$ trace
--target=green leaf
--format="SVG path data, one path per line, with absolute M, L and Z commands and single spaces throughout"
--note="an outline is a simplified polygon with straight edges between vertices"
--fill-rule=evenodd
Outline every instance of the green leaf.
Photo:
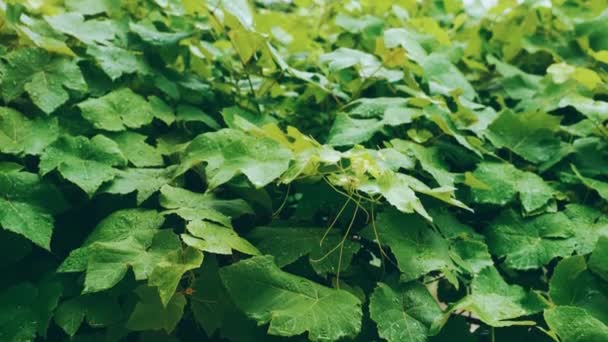
M 139 241 L 134 237 L 130 237 L 117 241 L 100 242 L 96 241 L 87 248 L 87 260 L 84 293 L 98 292 L 112 288 L 125 276 L 128 270 L 132 268 L 136 280 L 152 279 L 150 275 L 158 272 L 157 268 L 166 263 L 172 262 L 181 251 L 181 243 L 177 235 L 169 230 L 159 230 L 150 241 Z M 164 300 L 166 294 L 175 290 L 177 283 L 172 277 L 165 282 L 160 276 L 156 275 L 157 280 L 149 285 L 163 285 L 167 287 L 158 289 Z M 202 255 L 200 261 L 202 262 Z
M 572 223 L 577 228 L 573 229 L 574 237 L 576 241 L 576 251 L 580 254 L 586 254 L 591 253 L 600 237 L 604 236 L 608 237 L 608 220 L 603 213 L 593 208 L 575 203 L 572 203 L 567 205 L 563 213 L 568 216 Z
M 25 154 L 38 155 L 51 143 L 58 137 L 59 131 L 58 122 L 56 118 L 46 118 L 38 117 L 31 119 L 13 109 L 6 107 L 0 107 L 0 152 L 11 154 Z
M 583 176 L 573 164 L 571 164 L 572 170 L 582 183 L 587 187 L 595 190 L 599 194 L 601 198 L 608 201 L 608 182 L 604 182 L 591 178 Z
M 608 265 L 607 261 L 608 257 L 608 237 L 604 236 L 600 237 L 591 256 L 589 260 L 589 268 L 596 274 L 606 281 L 608 281 Z M 608 318 L 607 320 L 604 322 L 608 322 Z
M 33 341 L 37 334 L 42 337 L 46 337 L 46 332 L 51 316 L 57 305 L 63 289 L 60 282 L 50 279 L 44 279 L 36 287 L 34 284 L 25 282 L 16 284 L 3 290 L 0 294 L 0 336 L 2 336 L 3 341 L 12 342 Z
M 505 264 L 512 269 L 525 270 L 541 267 L 555 258 L 568 256 L 574 251 L 576 244 L 573 231 L 575 228 L 566 215 L 560 212 L 545 214 L 528 218 L 523 218 L 512 210 L 507 210 L 494 220 L 490 225 L 486 234 L 491 251 L 498 256 L 505 257 Z
M 463 97 L 472 101 L 478 95 L 471 85 L 461 72 L 450 62 L 447 56 L 439 53 L 433 53 L 423 59 L 421 66 L 425 71 L 424 76 L 428 83 L 431 93 L 435 93 L 439 94 L 448 95 L 455 90 L 461 91 Z
M 422 204 L 411 187 L 410 178 L 404 174 L 396 173 L 384 173 L 378 180 L 378 191 L 385 197 L 387 201 L 400 211 L 406 213 L 411 213 L 415 212 L 426 218 L 428 220 L 432 220 L 422 205 Z
M 465 270 L 467 272 L 476 274 L 486 267 L 493 265 L 493 261 L 489 252 L 484 237 L 473 230 L 473 228 L 460 222 L 451 214 L 446 209 L 441 210 L 432 210 L 433 223 L 439 228 L 439 232 L 448 240 L 450 247 L 450 255 L 454 263 Z
M 596 101 L 590 98 L 586 97 L 576 94 L 570 94 L 559 101 L 559 107 L 571 106 L 598 125 L 602 125 L 602 123 L 608 120 L 608 102 L 602 101 Z
M 80 248 L 74 249 L 57 270 L 60 272 L 81 272 L 86 270 L 89 257 L 91 253 L 92 245 L 96 242 L 105 242 L 109 243 L 132 239 L 140 242 L 145 245 L 150 244 L 153 238 L 164 221 L 164 217 L 154 210 L 134 209 L 117 210 L 101 221 L 89 235 Z
M 367 141 L 371 139 L 375 133 L 379 131 L 383 126 L 382 122 L 376 119 L 354 119 L 344 113 L 339 113 L 333 123 L 327 140 L 327 144 L 337 146 L 352 145 Z
M 124 319 L 124 314 L 118 301 L 117 297 L 107 293 L 99 293 L 97 294 L 91 294 L 74 297 L 62 302 L 57 308 L 54 317 L 55 322 L 68 336 L 73 337 L 81 326 L 85 319 L 89 326 L 96 328 L 105 327 L 118 323 L 122 319 Z
M 394 210 L 389 210 L 378 214 L 374 225 L 365 229 L 364 236 L 371 241 L 375 240 L 382 245 L 387 245 L 397 260 L 397 264 L 401 272 L 401 280 L 406 281 L 416 279 L 430 272 L 451 269 L 453 265 L 450 258 L 448 242 L 428 225 L 420 216 L 403 214 Z
M 391 141 L 391 145 L 400 152 L 413 155 L 419 162 L 422 169 L 431 174 L 440 186 L 453 186 L 455 181 L 456 175 L 455 173 L 449 172 L 449 167 L 443 158 L 442 151 L 438 148 L 434 146 L 425 147 L 423 146 L 409 141 L 393 139 Z
M 175 45 L 185 38 L 186 38 L 193 34 L 190 32 L 165 32 L 159 31 L 151 22 L 143 21 L 139 23 L 130 22 L 129 25 L 130 30 L 139 36 L 145 42 L 155 46 L 165 47 Z
M 608 303 L 608 296 L 604 290 L 605 284 L 590 272 L 585 261 L 584 257 L 580 256 L 574 256 L 561 260 L 555 269 L 550 281 L 549 294 L 553 302 L 557 305 L 566 305 L 584 308 L 587 312 L 603 322 L 608 324 L 608 313 L 606 310 Z M 591 260 L 588 267 L 592 269 Z
M 131 74 L 135 73 L 146 74 L 149 72 L 149 68 L 143 60 L 130 51 L 116 46 L 94 45 L 90 45 L 87 49 L 87 53 L 96 59 L 103 71 L 109 76 L 111 80 L 115 80 L 125 74 Z
M 481 271 L 473 280 L 471 284 L 471 294 L 466 297 L 454 306 L 450 311 L 464 310 L 469 311 L 475 315 L 486 324 L 495 327 L 502 327 L 514 325 L 535 325 L 534 321 L 518 320 L 514 321 L 513 319 L 537 313 L 547 306 L 541 296 L 534 292 L 529 292 L 517 285 L 511 285 L 507 284 L 494 267 L 488 267 Z
M 379 336 L 390 342 L 410 341 L 414 342 L 418 341 L 422 342 L 427 341 L 427 336 L 430 326 L 436 321 L 441 319 L 442 312 L 437 303 L 428 291 L 421 283 L 415 282 L 400 284 L 394 288 L 384 283 L 378 283 L 370 299 L 370 316 L 377 323 Z
M 161 153 L 155 148 L 146 142 L 147 137 L 144 135 L 129 131 L 109 135 L 109 137 L 117 143 L 124 156 L 136 167 L 147 167 L 162 166 L 164 163 Z
M 160 202 L 161 206 L 189 221 L 203 220 L 207 220 L 221 224 L 227 227 L 231 227 L 231 218 L 235 218 L 247 214 L 252 214 L 254 210 L 242 199 L 236 199 L 230 200 L 217 198 L 213 193 L 197 193 L 189 191 L 185 189 L 173 187 L 166 185 L 161 188 Z
M 308 256 L 310 264 L 318 274 L 337 273 L 340 266 L 342 272 L 348 269 L 353 257 L 360 250 L 360 245 L 348 239 L 344 240 L 343 245 L 340 249 L 336 248 L 344 238 L 341 231 L 332 230 L 325 235 L 327 229 L 312 227 L 297 227 L 277 226 L 265 227 L 257 227 L 247 236 L 262 253 L 274 256 L 276 264 L 281 268 L 294 262 L 304 256 Z
M 91 140 L 81 136 L 62 136 L 45 150 L 40 161 L 40 171 L 43 176 L 53 170 L 57 169 L 62 176 L 82 189 L 91 197 L 104 182 L 112 180 L 116 175 L 117 170 L 113 166 L 125 166 L 126 161 L 119 148 L 115 142 L 104 136 L 100 135 L 96 135 Z
M 171 166 L 165 169 L 142 169 L 130 168 L 123 171 L 121 170 L 117 171 L 116 176 L 108 185 L 102 188 L 103 192 L 114 194 L 128 194 L 133 192 L 137 192 L 137 203 L 141 204 L 156 192 L 160 190 L 164 186 L 173 180 L 176 166 Z
M 203 328 L 208 336 L 212 336 L 224 323 L 227 316 L 232 310 L 236 310 L 230 299 L 229 295 L 224 288 L 220 278 L 217 259 L 212 255 L 206 255 L 200 273 L 197 277 L 193 285 L 193 292 L 190 303 L 190 306 L 195 319 Z
M 110 41 L 113 40 L 115 35 L 119 33 L 118 25 L 108 20 L 99 20 L 93 19 L 85 21 L 85 19 L 81 13 L 68 12 L 48 17 L 45 17 L 45 19 L 53 29 L 76 38 L 84 43 L 88 45 L 96 43 L 106 44 Z
M 232 254 L 232 250 L 236 250 L 245 254 L 254 255 L 260 254 L 258 250 L 250 243 L 246 240 L 242 238 L 233 230 L 229 228 L 209 222 L 202 221 L 201 220 L 189 222 L 186 228 L 191 235 L 182 233 L 181 237 L 185 244 L 207 252 L 218 254 Z
M 220 3 L 224 11 L 231 16 L 235 18 L 238 22 L 243 27 L 248 30 L 253 30 L 254 20 L 253 14 L 249 5 L 249 2 L 245 0 L 236 0 L 228 2 L 221 1 Z M 235 23 L 231 23 L 229 20 L 228 25 L 235 28 Z
M 186 303 L 186 300 L 183 294 L 175 293 L 167 305 L 163 306 L 157 292 L 152 288 L 144 286 L 140 286 L 135 291 L 139 299 L 131 315 L 126 323 L 126 327 L 131 330 L 137 331 L 154 330 L 163 330 L 169 334 L 173 331 L 182 317 Z
M 221 127 L 212 117 L 198 108 L 192 106 L 186 105 L 179 105 L 177 109 L 176 117 L 176 121 L 181 122 L 201 122 L 210 128 L 214 130 L 219 130 Z
M 180 281 L 185 273 L 191 270 L 199 268 L 203 261 L 203 254 L 192 247 L 169 252 L 155 265 L 148 282 L 149 286 L 154 286 L 158 288 L 159 293 L 163 306 L 167 306 L 174 295 Z
M 406 50 L 408 58 L 420 64 L 427 58 L 427 53 L 420 44 L 416 33 L 407 28 L 391 28 L 384 31 L 384 43 L 387 48 L 395 48 L 400 47 Z
M 53 112 L 60 106 L 69 100 L 69 94 L 66 89 L 82 92 L 86 92 L 88 87 L 78 66 L 72 61 L 61 58 L 54 58 L 44 50 L 32 48 L 15 50 L 4 56 L 6 63 L 0 67 L 0 74 L 2 74 L 2 96 L 7 103 L 14 100 L 26 90 L 35 105 L 48 114 Z
M 490 189 L 471 188 L 473 200 L 478 203 L 498 205 L 503 206 L 513 201 L 518 194 L 525 212 L 531 212 L 539 209 L 546 205 L 553 197 L 554 190 L 537 175 L 533 173 L 519 170 L 510 164 L 494 162 L 481 162 L 473 173 L 475 178 L 490 186 Z
M 390 82 L 395 82 L 401 79 L 404 74 L 398 70 L 391 70 L 383 67 L 381 62 L 373 55 L 358 50 L 342 47 L 332 52 L 323 54 L 319 58 L 319 62 L 327 65 L 331 71 L 338 71 L 349 68 L 356 68 L 361 79 L 378 78 L 385 79 Z
M 65 0 L 65 4 L 67 8 L 71 11 L 77 12 L 84 15 L 93 15 L 103 13 L 111 13 L 113 9 L 117 7 L 118 0 Z
M 360 330 L 362 317 L 361 302 L 353 295 L 346 291 L 327 288 L 311 281 L 282 271 L 274 264 L 272 256 L 261 256 L 251 258 L 221 269 L 220 274 L 224 284 L 237 307 L 260 324 L 270 323 L 268 333 L 272 335 L 287 336 L 293 336 L 308 332 L 308 338 L 313 341 L 322 340 L 337 340 L 344 337 L 354 337 Z
M 288 168 L 291 152 L 274 141 L 268 138 L 256 138 L 239 131 L 231 129 L 223 129 L 216 132 L 201 134 L 194 139 L 185 150 L 180 169 L 180 173 L 202 162 L 206 162 L 205 171 L 209 188 L 212 189 L 227 182 L 239 174 L 244 174 L 255 187 L 262 187 L 276 179 Z
M 598 342 L 608 340 L 608 326 L 603 323 L 592 316 L 585 310 L 581 308 L 569 306 L 559 306 L 551 309 L 545 310 L 544 317 L 550 329 L 556 333 L 563 342 Z
M 563 143 L 556 134 L 559 129 L 560 117 L 538 112 L 528 112 L 516 114 L 509 110 L 506 110 L 501 113 L 496 120 L 491 123 L 487 130 L 486 135 L 493 145 L 499 148 L 507 148 L 529 161 L 535 163 L 541 163 L 546 162 L 554 155 L 560 152 Z
M 51 236 L 54 228 L 52 215 L 60 213 L 67 208 L 67 204 L 63 196 L 55 186 L 41 179 L 38 175 L 25 172 L 1 172 L 0 177 L 0 226 L 4 229 L 21 235 L 44 249 L 50 250 Z
M 78 104 L 82 114 L 85 119 L 93 124 L 96 128 L 109 131 L 123 131 L 129 128 L 138 128 L 148 124 L 153 121 L 154 115 L 151 106 L 145 99 L 128 88 L 123 88 L 111 92 L 99 98 L 91 98 Z

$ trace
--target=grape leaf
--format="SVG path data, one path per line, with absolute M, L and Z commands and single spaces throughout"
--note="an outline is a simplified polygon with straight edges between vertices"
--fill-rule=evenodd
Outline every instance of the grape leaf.
M 507 284 L 494 267 L 488 267 L 481 271 L 473 280 L 471 284 L 471 294 L 466 297 L 452 307 L 450 311 L 463 310 L 470 311 L 485 323 L 494 327 L 501 327 L 515 325 L 534 325 L 534 321 L 518 320 L 514 321 L 513 319 L 533 314 L 543 310 L 547 305 L 538 293 L 524 290 L 521 286 Z
M 342 233 L 332 230 L 325 235 L 326 229 L 311 227 L 296 227 L 274 226 L 266 227 L 257 227 L 247 236 L 262 253 L 274 256 L 276 264 L 281 268 L 294 262 L 301 257 L 308 256 L 310 263 L 314 270 L 320 274 L 332 273 L 336 274 L 340 265 L 342 271 L 347 270 L 353 257 L 360 250 L 360 245 L 348 239 L 344 240 L 344 244 L 340 251 L 337 247 L 343 238 Z
M 99 98 L 91 98 L 78 104 L 83 117 L 97 128 L 109 131 L 123 131 L 127 128 L 137 128 L 148 124 L 153 120 L 154 116 L 151 106 L 145 99 L 128 88 L 123 88 L 111 92 Z
M 107 44 L 109 41 L 113 40 L 114 36 L 119 32 L 118 26 L 109 20 L 95 20 L 97 19 L 86 20 L 81 13 L 68 12 L 44 18 L 53 29 L 74 37 L 86 44 L 103 43 Z
M 127 131 L 109 135 L 109 137 L 117 143 L 123 155 L 136 167 L 149 167 L 162 166 L 164 163 L 161 153 L 152 146 L 146 142 L 146 136 L 131 131 Z
M 108 185 L 102 188 L 102 191 L 113 194 L 125 194 L 137 192 L 137 203 L 141 204 L 153 194 L 158 191 L 164 186 L 173 180 L 176 167 L 172 166 L 165 169 L 139 169 L 133 168 L 117 171 L 116 176 Z
M 139 298 L 134 310 L 126 323 L 126 327 L 133 331 L 154 330 L 163 330 L 169 334 L 173 331 L 182 317 L 186 301 L 184 295 L 179 293 L 175 293 L 167 305 L 163 306 L 157 293 L 152 288 L 144 286 L 140 286 L 135 291 Z
M 179 172 L 182 173 L 188 169 L 202 162 L 206 162 L 206 173 L 209 186 L 212 189 L 230 180 L 241 172 L 257 187 L 265 186 L 281 175 L 288 167 L 288 163 L 291 157 L 290 151 L 280 145 L 273 140 L 266 138 L 255 138 L 247 135 L 243 132 L 231 129 L 223 129 L 216 132 L 201 134 L 193 140 L 185 150 Z
M 393 210 L 389 210 L 379 214 L 374 225 L 366 228 L 364 236 L 371 241 L 378 239 L 380 244 L 389 246 L 397 261 L 401 273 L 401 279 L 405 281 L 416 279 L 432 271 L 439 271 L 451 269 L 453 264 L 450 258 L 448 242 L 440 235 L 431 229 L 423 219 L 418 216 L 405 214 Z
M 44 118 L 38 117 L 31 119 L 19 112 L 11 108 L 5 107 L 0 107 L 0 152 L 11 154 L 25 154 L 38 155 L 51 143 L 58 137 L 59 133 L 58 122 L 56 118 Z
M 244 260 L 230 266 L 222 268 L 220 272 L 222 280 L 237 307 L 261 324 L 270 323 L 268 333 L 272 335 L 287 336 L 293 336 L 308 332 L 309 340 L 336 340 L 343 337 L 353 337 L 360 331 L 362 314 L 359 299 L 346 291 L 327 288 L 309 280 L 282 271 L 275 265 L 272 256 L 260 256 Z
M 525 212 L 531 212 L 539 209 L 546 205 L 553 197 L 554 190 L 539 176 L 533 173 L 519 170 L 510 164 L 493 162 L 484 162 L 479 164 L 473 174 L 475 178 L 490 186 L 490 189 L 471 188 L 471 191 L 474 202 L 498 205 L 502 206 L 513 201 L 518 194 Z
M 604 236 L 599 238 L 594 250 L 589 260 L 589 268 L 596 274 L 606 281 L 608 281 L 608 269 L 606 261 L 608 257 L 608 237 Z M 604 321 L 608 323 L 608 319 Z
M 603 289 L 605 285 L 602 281 L 595 277 L 588 269 L 592 267 L 591 260 L 588 267 L 583 256 L 574 256 L 561 260 L 555 269 L 550 281 L 549 295 L 554 304 L 561 305 L 575 306 L 583 308 L 589 313 L 606 324 L 608 321 L 608 313 L 605 309 L 608 304 L 608 296 Z
M 231 227 L 231 218 L 235 218 L 247 214 L 253 213 L 252 209 L 247 202 L 242 199 L 235 199 L 231 200 L 219 199 L 211 193 L 197 193 L 180 188 L 173 187 L 166 185 L 161 188 L 160 202 L 161 206 L 189 221 L 200 220 L 207 220 L 222 224 L 227 227 Z
M 251 243 L 237 235 L 235 231 L 229 228 L 209 222 L 199 221 L 193 221 L 188 224 L 186 228 L 189 234 L 182 234 L 181 237 L 185 244 L 204 251 L 217 254 L 232 254 L 232 249 L 250 255 L 256 255 L 260 254 L 258 250 Z
M 71 182 L 78 186 L 91 197 L 104 182 L 112 180 L 116 175 L 117 170 L 113 166 L 125 166 L 126 161 L 119 148 L 115 142 L 104 136 L 97 135 L 90 139 L 80 136 L 62 136 L 45 150 L 41 158 L 40 165 L 40 171 L 43 176 L 53 170 L 57 169 L 61 175 Z
M 529 161 L 535 163 L 541 163 L 546 162 L 554 155 L 560 152 L 562 148 L 562 141 L 555 135 L 559 129 L 560 117 L 538 112 L 528 112 L 516 114 L 509 110 L 502 112 L 495 121 L 492 122 L 488 128 L 486 135 L 494 146 L 501 148 L 507 148 Z
M 54 228 L 52 215 L 57 214 L 67 209 L 67 204 L 61 192 L 52 184 L 41 179 L 38 175 L 26 172 L 15 172 L 0 172 L 0 226 L 4 229 L 20 234 L 37 245 L 45 249 L 50 250 L 51 235 Z
M 7 63 L 0 65 L 0 73 L 2 77 L 1 90 L 5 102 L 11 102 L 21 95 L 24 91 L 28 93 L 34 104 L 47 114 L 54 112 L 57 108 L 69 100 L 69 94 L 66 89 L 82 92 L 86 92 L 88 87 L 78 66 L 72 61 L 62 58 L 54 58 L 48 53 L 41 49 L 30 48 L 15 50 L 3 57 Z
M 538 268 L 546 264 L 556 257 L 564 257 L 569 255 L 574 251 L 576 244 L 573 231 L 575 228 L 566 215 L 560 212 L 556 213 L 549 213 L 529 218 L 521 218 L 520 215 L 511 210 L 506 210 L 490 224 L 487 234 L 488 243 L 493 254 L 506 257 L 505 264 L 509 267 L 520 270 Z
M 370 314 L 372 319 L 377 323 L 379 336 L 390 342 L 397 341 L 427 341 L 427 335 L 429 331 L 429 327 L 436 321 L 441 319 L 442 312 L 435 300 L 428 291 L 421 283 L 415 282 L 400 284 L 395 288 L 383 283 L 378 283 L 370 299 Z
M 592 316 L 585 310 L 581 308 L 569 306 L 559 306 L 554 308 L 549 309 L 544 311 L 544 317 L 548 325 L 563 341 L 572 342 L 588 342 L 595 341 L 599 342 L 608 339 L 608 326 L 603 323 Z

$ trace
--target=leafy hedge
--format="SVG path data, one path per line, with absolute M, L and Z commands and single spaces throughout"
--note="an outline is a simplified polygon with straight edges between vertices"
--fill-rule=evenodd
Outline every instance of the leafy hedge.
M 0 341 L 192 341 L 207 340 L 258 341 L 288 340 L 429 341 L 608 341 L 608 4 L 603 0 L 488 1 L 436 0 L 432 1 L 214 0 L 105 0 L 0 1 L 0 263 Z

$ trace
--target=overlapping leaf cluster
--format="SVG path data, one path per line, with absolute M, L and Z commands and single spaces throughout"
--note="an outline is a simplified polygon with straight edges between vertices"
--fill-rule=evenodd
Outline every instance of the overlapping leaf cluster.
M 498 341 L 608 341 L 608 4 L 605 0 L 575 1 L 376 0 L 344 1 L 284 0 L 103 0 L 0 1 L 0 165 L 0 341 L 62 340 L 105 341 L 277 340 Z

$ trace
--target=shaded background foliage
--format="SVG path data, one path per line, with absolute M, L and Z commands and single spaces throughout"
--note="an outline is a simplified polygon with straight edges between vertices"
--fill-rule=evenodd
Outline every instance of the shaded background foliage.
M 604 0 L 578 1 L 435 1 L 189 0 L 0 1 L 0 272 L 0 341 L 178 341 L 201 340 L 262 341 L 284 340 L 493 341 L 608 341 L 608 221 L 606 214 L 608 195 L 608 3 Z

